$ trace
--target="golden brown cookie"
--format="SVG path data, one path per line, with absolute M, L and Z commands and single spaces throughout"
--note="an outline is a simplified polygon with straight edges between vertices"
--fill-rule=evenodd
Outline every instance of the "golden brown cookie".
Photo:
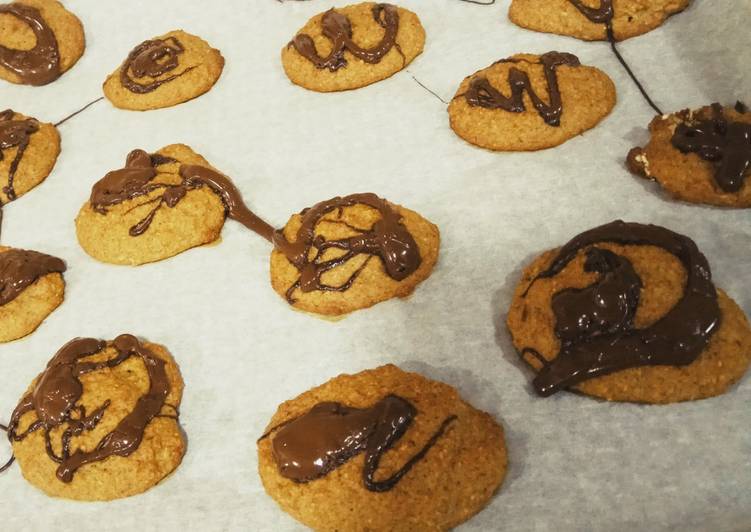
M 271 256 L 270 274 L 273 289 L 297 309 L 327 316 L 340 316 L 395 297 L 405 297 L 411 294 L 419 283 L 430 275 L 438 259 L 440 236 L 438 228 L 415 212 L 383 200 L 372 194 L 357 194 L 324 202 L 293 216 L 275 238 L 276 247 Z
M 413 373 L 408 373 L 391 364 L 352 375 L 341 375 L 281 405 L 269 423 L 268 433 L 258 441 L 259 472 L 266 491 L 287 513 L 314 530 L 368 530 L 373 531 L 446 530 L 467 520 L 482 509 L 501 485 L 507 469 L 507 457 L 502 427 L 488 414 L 477 410 L 461 399 L 454 388 Z M 315 464 L 309 461 L 323 450 L 342 443 L 341 450 Z M 388 442 L 382 455 L 357 446 L 368 442 L 371 446 Z M 315 477 L 301 482 L 294 480 L 312 465 Z M 352 430 L 352 422 L 364 421 L 360 428 Z M 296 456 L 305 459 L 293 464 L 288 460 Z M 343 444 L 346 435 L 353 437 Z
M 39 184 L 51 173 L 60 152 L 60 136 L 55 125 L 41 122 L 11 110 L 0 111 L 0 205 L 13 201 Z
M 87 501 L 107 501 L 139 494 L 154 486 L 178 467 L 186 450 L 186 442 L 178 420 L 183 384 L 178 367 L 172 357 L 162 345 L 141 342 L 131 335 L 122 335 L 111 342 L 79 338 L 65 345 L 27 390 L 13 414 L 9 428 L 14 453 L 25 479 L 50 496 Z
M 597 68 L 581 65 L 577 57 L 568 53 L 550 52 L 543 55 L 518 54 L 500 61 L 466 78 L 461 84 L 448 109 L 451 127 L 463 139 L 480 147 L 500 151 L 532 151 L 556 146 L 597 125 L 614 107 L 616 99 L 615 85 L 608 76 Z
M 65 9 L 61 3 L 55 0 L 20 0 L 10 3 L 0 4 L 0 78 L 18 84 L 42 85 L 52 82 L 74 65 L 82 55 L 85 48 L 85 38 L 82 24 L 76 16 Z
M 139 44 L 133 49 L 120 67 L 107 78 L 103 86 L 105 96 L 117 107 L 132 110 L 148 110 L 174 106 L 197 97 L 209 91 L 220 77 L 224 66 L 224 59 L 219 50 L 210 47 L 208 43 L 200 38 L 180 30 L 176 30 Z
M 76 220 L 78 240 L 85 251 L 95 259 L 112 264 L 137 265 L 166 259 L 191 248 L 213 242 L 218 238 L 225 221 L 225 206 L 220 196 L 207 187 L 188 188 L 179 172 L 182 165 L 195 165 L 212 168 L 204 158 L 194 152 L 187 145 L 177 144 L 165 147 L 152 156 L 140 150 L 132 151 L 125 169 L 111 172 L 94 186 L 91 199 L 83 205 Z M 137 167 L 139 160 L 136 154 L 147 160 L 144 168 Z
M 16 249 L 0 246 L 0 343 L 10 342 L 32 333 L 64 300 L 65 283 L 62 275 L 66 268 L 65 264 L 62 260 L 36 252 Z
M 312 18 L 282 50 L 282 64 L 287 75 L 292 82 L 305 88 L 321 92 L 339 91 L 359 88 L 387 78 L 406 67 L 422 52 L 425 41 L 425 32 L 417 15 L 406 9 L 388 4 L 364 2 L 340 8 L 333 8 Z
M 512 0 L 509 11 L 509 19 L 519 26 L 536 31 L 572 36 L 584 40 L 603 40 L 607 39 L 605 17 L 610 19 L 616 40 L 624 40 L 650 31 L 662 25 L 668 17 L 685 9 L 690 0 Z
M 512 301 L 507 320 L 514 344 L 524 359 L 538 374 L 534 384 L 539 394 L 547 395 L 564 388 L 607 400 L 658 404 L 700 399 L 721 394 L 742 377 L 751 363 L 751 329 L 747 317 L 732 299 L 712 285 L 706 260 L 690 239 L 658 227 L 615 222 L 584 233 L 562 248 L 546 252 L 525 269 Z
M 690 202 L 740 208 L 751 206 L 751 114 L 741 102 L 734 107 L 706 106 L 697 110 L 686 110 L 654 118 L 649 126 L 651 137 L 646 147 L 632 149 L 627 156 L 627 165 L 634 174 L 656 181 L 674 198 Z

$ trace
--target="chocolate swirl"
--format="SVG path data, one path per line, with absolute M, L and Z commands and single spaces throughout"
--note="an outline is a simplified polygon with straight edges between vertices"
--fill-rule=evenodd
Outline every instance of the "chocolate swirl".
M 181 42 L 175 36 L 164 39 L 147 40 L 141 43 L 131 51 L 120 69 L 120 80 L 123 87 L 136 94 L 143 94 L 152 92 L 161 86 L 174 80 L 195 68 L 189 67 L 179 73 L 160 79 L 156 79 L 163 75 L 173 71 L 179 66 L 179 56 L 184 53 L 185 49 Z M 136 80 L 146 80 L 143 83 Z
M 61 76 L 60 55 L 56 38 L 53 32 L 43 18 L 39 10 L 31 6 L 20 3 L 0 4 L 0 14 L 9 14 L 27 24 L 34 34 L 36 42 L 33 48 L 26 50 L 11 49 L 0 45 L 0 64 L 18 76 L 24 84 L 39 86 L 48 84 Z
M 125 168 L 110 172 L 93 186 L 90 198 L 90 204 L 93 210 L 101 214 L 107 214 L 109 208 L 129 200 L 147 195 L 157 190 L 161 190 L 162 194 L 134 207 L 150 204 L 155 204 L 146 217 L 129 229 L 130 236 L 139 236 L 145 233 L 149 228 L 159 210 L 164 207 L 173 208 L 184 198 L 188 191 L 205 186 L 209 188 L 222 199 L 227 215 L 268 240 L 271 241 L 274 228 L 253 214 L 245 204 L 239 191 L 228 178 L 211 169 L 195 165 L 181 165 L 179 169 L 180 183 L 174 184 L 153 182 L 158 173 L 157 168 L 162 165 L 177 163 L 175 159 L 157 154 L 149 154 L 142 150 L 134 150 L 128 155 Z
M 524 348 L 521 355 L 532 354 L 543 365 L 533 383 L 539 395 L 548 396 L 588 379 L 633 367 L 653 365 L 689 365 L 699 356 L 720 324 L 721 316 L 708 262 L 691 239 L 658 226 L 616 221 L 588 231 L 574 238 L 560 249 L 549 267 L 532 280 L 524 296 L 538 279 L 555 277 L 574 259 L 580 250 L 586 249 L 585 271 L 600 273 L 599 279 L 591 286 L 581 289 L 566 289 L 554 295 L 552 305 L 556 319 L 555 333 L 561 342 L 560 353 L 552 360 L 548 361 L 532 348 Z M 687 271 L 687 282 L 682 299 L 664 316 L 649 327 L 637 330 L 634 326 L 634 318 L 639 301 L 641 281 L 628 260 L 595 245 L 604 241 L 626 245 L 650 245 L 662 248 L 674 255 L 681 261 Z
M 2 189 L 10 202 L 16 199 L 16 195 L 14 187 L 14 180 L 20 163 L 29 144 L 31 135 L 39 131 L 40 124 L 35 119 L 29 118 L 21 120 L 14 120 L 14 111 L 8 109 L 0 113 L 0 162 L 4 157 L 3 150 L 17 148 L 14 158 L 9 167 L 8 180 L 7 185 Z
M 395 395 L 388 395 L 368 409 L 357 409 L 334 402 L 325 402 L 317 404 L 308 412 L 271 430 L 261 440 L 276 432 L 272 442 L 272 453 L 282 476 L 300 483 L 309 482 L 325 476 L 359 454 L 365 451 L 365 461 L 362 473 L 363 484 L 369 491 L 380 492 L 389 491 L 421 460 L 443 435 L 456 416 L 447 417 L 426 444 L 399 469 L 389 477 L 378 481 L 374 479 L 383 455 L 396 444 L 407 431 L 417 413 L 416 408 L 407 400 Z
M 147 427 L 155 417 L 160 416 L 170 391 L 170 385 L 163 360 L 157 357 L 134 336 L 126 334 L 117 337 L 110 345 L 118 352 L 114 357 L 98 362 L 84 360 L 101 352 L 109 345 L 105 341 L 89 338 L 73 340 L 60 349 L 37 380 L 32 392 L 22 398 L 12 415 L 7 438 L 18 443 L 37 430 L 43 430 L 48 457 L 59 465 L 56 474 L 61 482 L 71 482 L 76 471 L 87 464 L 105 460 L 111 456 L 129 457 L 139 447 Z M 123 418 L 112 431 L 103 437 L 92 451 L 87 452 L 79 449 L 71 453 L 71 440 L 85 432 L 94 430 L 106 414 L 111 402 L 108 400 L 88 414 L 85 407 L 79 403 L 83 393 L 83 386 L 79 379 L 82 375 L 118 366 L 133 357 L 138 357 L 142 359 L 150 380 L 149 390 L 138 399 L 132 411 Z M 61 436 L 61 454 L 57 455 L 52 445 L 50 432 L 63 425 L 67 425 Z M 31 412 L 36 413 L 36 418 L 22 434 L 18 432 L 21 417 Z
M 737 192 L 742 188 L 751 168 L 751 124 L 729 120 L 725 116 L 721 105 L 715 102 L 712 106 L 712 118 L 681 123 L 677 126 L 671 139 L 672 145 L 683 153 L 695 153 L 704 160 L 712 163 L 715 167 L 714 180 L 724 192 L 732 193 Z M 746 106 L 739 101 L 735 108 L 743 115 Z
M 319 69 L 327 69 L 332 72 L 347 66 L 347 60 L 344 56 L 344 52 L 348 51 L 355 57 L 367 63 L 374 64 L 380 62 L 388 53 L 394 47 L 404 56 L 396 41 L 399 24 L 399 15 L 398 10 L 394 5 L 380 3 L 373 6 L 372 11 L 373 18 L 385 31 L 383 38 L 378 44 L 371 48 L 363 48 L 354 43 L 352 39 L 352 29 L 350 21 L 346 16 L 331 9 L 324 14 L 321 21 L 323 35 L 331 41 L 332 49 L 328 56 L 324 57 L 319 55 L 313 40 L 308 34 L 298 34 L 287 46 L 293 46 L 295 50 L 312 63 Z
M 281 231 L 274 232 L 273 243 L 300 272 L 300 277 L 287 291 L 288 302 L 294 303 L 293 292 L 299 287 L 303 292 L 320 291 L 345 291 L 350 288 L 369 262 L 370 256 L 341 286 L 326 285 L 321 278 L 324 273 L 344 264 L 359 254 L 366 254 L 380 258 L 388 275 L 398 281 L 404 280 L 418 269 L 422 261 L 418 247 L 412 235 L 401 222 L 401 216 L 386 201 L 371 193 L 360 193 L 324 201 L 302 212 L 302 222 L 293 242 L 289 242 Z M 381 218 L 369 229 L 351 227 L 361 234 L 338 240 L 326 240 L 315 234 L 315 228 L 328 213 L 358 204 L 369 206 L 379 211 Z M 344 254 L 332 259 L 323 259 L 324 253 L 329 249 L 344 250 Z
M 511 95 L 507 98 L 497 89 L 491 85 L 487 78 L 483 76 L 474 78 L 470 83 L 469 88 L 463 95 L 470 106 L 477 106 L 489 109 L 500 109 L 508 112 L 521 113 L 525 111 L 524 94 L 526 90 L 538 113 L 548 125 L 555 127 L 560 126 L 560 121 L 563 110 L 556 69 L 563 65 L 574 67 L 580 66 L 579 58 L 571 54 L 555 52 L 549 52 L 539 57 L 543 67 L 548 89 L 550 104 L 547 103 L 534 92 L 528 73 L 513 66 L 508 73 L 508 80 L 511 90 Z M 509 58 L 495 63 L 516 63 L 527 62 L 526 60 Z
M 37 252 L 18 249 L 11 249 L 0 252 L 0 306 L 5 305 L 17 298 L 25 289 L 34 283 L 40 278 L 51 273 L 62 273 L 66 271 L 66 265 L 61 259 Z

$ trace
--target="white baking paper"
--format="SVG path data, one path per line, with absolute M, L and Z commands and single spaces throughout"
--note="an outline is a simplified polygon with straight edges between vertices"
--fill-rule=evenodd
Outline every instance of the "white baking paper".
M 499 494 L 461 530 L 548 531 L 745 531 L 751 529 L 751 378 L 719 398 L 670 406 L 611 404 L 564 393 L 542 400 L 530 391 L 530 373 L 518 362 L 503 321 L 520 268 L 543 250 L 559 245 L 581 231 L 617 218 L 661 224 L 693 237 L 710 260 L 716 282 L 751 314 L 751 221 L 749 211 L 701 207 L 673 201 L 623 168 L 628 149 L 647 140 L 646 127 L 653 114 L 606 45 L 523 30 L 507 21 L 508 0 L 484 7 L 453 0 L 400 0 L 419 14 L 427 32 L 426 51 L 405 71 L 373 86 L 345 93 L 317 94 L 290 84 L 280 66 L 280 50 L 309 17 L 334 5 L 330 0 L 276 2 L 272 0 L 130 0 L 126 2 L 71 0 L 64 3 L 84 22 L 88 48 L 79 63 L 55 83 L 40 88 L 0 85 L 0 104 L 52 123 L 101 95 L 101 83 L 136 43 L 179 27 L 205 38 L 227 58 L 224 74 L 211 92 L 182 106 L 144 113 L 120 111 L 104 100 L 61 127 L 62 153 L 47 182 L 5 209 L 2 244 L 48 252 L 68 261 L 66 302 L 31 337 L 0 347 L 0 421 L 5 421 L 28 384 L 63 343 L 76 336 L 109 338 L 128 331 L 167 346 L 180 363 L 186 386 L 180 417 L 190 442 L 186 458 L 174 475 L 143 495 L 113 502 L 87 504 L 50 499 L 23 480 L 17 466 L 0 477 L 1 530 L 264 530 L 301 530 L 264 492 L 257 474 L 256 441 L 278 404 L 342 372 L 354 372 L 391 362 L 453 385 L 475 406 L 490 412 L 506 427 L 511 470 Z M 269 244 L 229 220 L 218 245 L 196 249 L 156 264 L 130 269 L 97 263 L 78 247 L 73 220 L 95 181 L 122 164 L 131 148 L 153 149 L 184 141 L 235 180 L 253 210 L 277 226 L 292 213 L 335 195 L 369 190 L 419 212 L 441 227 L 442 245 L 439 267 L 409 300 L 388 302 L 333 323 L 295 312 L 269 287 Z M 555 149 L 534 153 L 494 153 L 469 146 L 450 130 L 445 105 L 414 82 L 411 74 L 448 101 L 464 76 L 516 52 L 541 53 L 552 49 L 571 52 L 608 73 L 616 82 L 619 104 L 601 125 Z M 667 111 L 719 101 L 751 100 L 751 4 L 746 0 L 697 1 L 658 29 L 619 46 L 654 98 Z

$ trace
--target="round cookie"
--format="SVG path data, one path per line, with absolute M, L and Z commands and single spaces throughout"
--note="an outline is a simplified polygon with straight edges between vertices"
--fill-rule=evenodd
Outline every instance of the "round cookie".
M 507 323 L 514 345 L 528 364 L 539 374 L 545 360 L 547 364 L 563 356 L 555 298 L 568 290 L 596 286 L 599 274 L 585 268 L 589 252 L 593 247 L 610 251 L 628 260 L 641 281 L 638 303 L 632 325 L 638 331 L 646 331 L 677 309 L 686 291 L 688 277 L 686 268 L 679 258 L 662 247 L 649 244 L 623 244 L 602 241 L 578 250 L 574 258 L 552 277 L 539 275 L 548 270 L 560 252 L 560 248 L 546 252 L 532 262 L 524 271 L 514 294 L 507 318 Z M 578 382 L 567 389 L 607 400 L 659 404 L 701 399 L 724 393 L 745 374 L 751 362 L 751 328 L 743 311 L 724 292 L 717 290 L 716 300 L 719 311 L 719 327 L 715 322 L 709 340 L 693 362 L 683 365 L 638 365 Z M 579 314 L 569 307 L 567 319 L 574 320 Z M 696 308 L 711 308 L 707 302 L 700 302 Z M 660 334 L 654 333 L 652 341 L 661 342 Z M 683 322 L 692 324 L 695 317 L 687 317 Z M 591 315 L 580 321 L 591 323 Z M 690 345 L 693 340 L 689 339 L 684 345 Z M 658 357 L 669 353 L 659 352 Z M 600 293 L 607 294 L 606 287 Z
M 62 274 L 65 270 L 65 263 L 59 259 L 38 253 L 0 246 L 0 343 L 9 342 L 31 334 L 64 300 L 65 283 Z
M 147 193 L 110 205 L 98 208 L 89 201 L 83 205 L 76 219 L 76 226 L 79 243 L 90 256 L 102 262 L 124 265 L 138 265 L 166 259 L 194 247 L 213 242 L 219 237 L 226 217 L 226 210 L 222 198 L 207 187 L 188 189 L 174 206 L 170 206 L 170 188 L 157 186 L 170 184 L 176 191 L 184 181 L 179 173 L 180 165 L 196 165 L 211 168 L 207 161 L 184 144 L 169 145 L 155 154 L 163 159 L 154 165 L 155 175 L 146 186 L 157 185 Z M 107 187 L 107 179 L 117 172 L 128 172 L 127 168 L 120 171 L 112 172 L 94 186 L 92 197 L 96 196 L 97 191 Z M 134 235 L 133 230 L 140 225 L 142 229 L 145 221 L 151 222 L 140 234 Z M 127 180 L 115 183 L 127 187 Z
M 740 101 L 735 107 L 706 106 L 697 110 L 685 110 L 675 113 L 655 117 L 649 125 L 650 140 L 646 147 L 632 149 L 627 156 L 627 165 L 633 174 L 657 181 L 673 198 L 690 202 L 729 207 L 744 208 L 751 207 L 751 141 L 751 114 Z M 691 150 L 678 149 L 683 144 L 679 141 L 682 130 L 688 134 L 684 138 Z M 726 169 L 733 182 L 716 179 Z M 721 163 L 729 158 L 734 160 L 732 168 Z M 707 157 L 702 156 L 702 151 L 706 151 Z
M 66 344 L 29 388 L 17 407 L 9 427 L 14 455 L 26 480 L 50 496 L 87 501 L 106 501 L 139 494 L 154 486 L 178 467 L 186 450 L 186 441 L 178 420 L 183 384 L 177 364 L 164 346 L 140 342 L 132 335 L 122 335 L 112 342 L 78 338 Z M 62 448 L 65 431 L 72 431 L 67 454 Z M 51 450 L 61 461 L 54 461 L 46 448 L 46 434 L 50 436 Z M 37 429 L 25 434 L 35 422 Z
M 425 32 L 416 14 L 406 9 L 388 4 L 377 4 L 370 1 L 344 7 L 332 9 L 310 19 L 291 42 L 282 49 L 282 64 L 287 75 L 293 83 L 314 91 L 327 92 L 355 89 L 386 79 L 407 66 L 422 52 L 425 41 Z
M 509 19 L 517 25 L 531 30 L 570 36 L 585 40 L 607 40 L 606 24 L 596 16 L 586 16 L 572 0 L 512 0 L 509 10 Z M 662 25 L 668 17 L 685 9 L 691 0 L 587 0 L 579 2 L 581 6 L 595 11 L 606 10 L 609 3 L 612 8 L 612 25 L 615 39 L 621 41 L 648 32 Z
M 276 247 L 271 256 L 270 271 L 272 287 L 296 309 L 327 316 L 341 316 L 395 297 L 408 297 L 418 285 L 430 275 L 438 259 L 440 240 L 439 228 L 415 212 L 383 200 L 372 194 L 360 194 L 334 199 L 292 216 L 275 238 Z M 310 283 L 306 291 L 301 288 L 305 275 L 305 268 L 295 264 L 284 251 L 283 239 L 289 248 L 301 244 L 303 236 L 307 238 L 308 245 L 302 255 L 316 258 L 312 261 L 320 270 L 319 283 Z M 390 271 L 389 257 L 396 257 L 395 261 L 414 259 L 402 275 Z M 351 242 L 363 237 L 371 241 L 373 248 L 357 243 L 358 249 L 346 250 L 330 242 Z M 345 261 L 328 270 L 323 264 L 347 256 Z M 313 210 L 319 210 L 320 217 L 309 218 Z M 386 219 L 392 227 L 382 230 Z M 319 254 L 315 247 L 324 247 Z M 330 287 L 343 287 L 339 291 Z M 313 229 L 309 233 L 305 226 Z M 299 253 L 303 250 L 292 250 Z
M 83 27 L 79 19 L 56 0 L 21 0 L 0 5 L 0 78 L 18 84 L 41 85 L 47 84 L 55 80 L 74 65 L 82 55 L 85 48 L 85 37 Z M 35 34 L 32 24 L 40 27 Z M 19 55 L 18 51 L 27 51 Z
M 482 509 L 503 482 L 507 466 L 507 457 L 502 427 L 489 415 L 474 408 L 462 400 L 454 388 L 413 373 L 408 373 L 391 364 L 352 375 L 341 375 L 281 405 L 269 423 L 268 433 L 258 441 L 259 474 L 267 493 L 287 512 L 304 524 L 318 530 L 445 530 L 464 522 Z M 325 402 L 338 402 L 343 409 L 378 409 L 379 404 L 390 404 L 392 409 L 382 409 L 386 421 L 404 413 L 392 407 L 405 408 L 413 421 L 402 427 L 403 435 L 391 441 L 380 461 L 376 461 L 376 489 L 382 489 L 386 478 L 401 468 L 420 452 L 425 451 L 395 485 L 381 492 L 368 490 L 363 476 L 366 452 L 344 457 L 336 463 L 334 469 L 314 480 L 299 482 L 282 475 L 275 454 L 288 436 L 294 421 Z M 310 434 L 310 445 L 327 438 L 326 434 Z
M 11 110 L 0 111 L 0 205 L 13 201 L 39 184 L 49 175 L 55 164 L 61 148 L 59 132 L 54 125 L 41 122 Z
M 554 147 L 595 126 L 610 113 L 616 102 L 615 86 L 610 78 L 597 68 L 581 65 L 575 55 L 555 52 L 542 55 L 518 54 L 498 62 L 465 78 L 449 105 L 448 110 L 451 128 L 464 140 L 486 149 L 501 151 L 530 151 Z M 515 88 L 511 89 L 512 80 Z
M 180 30 L 175 30 L 140 44 L 130 52 L 123 64 L 107 78 L 103 85 L 105 96 L 118 108 L 143 111 L 173 106 L 193 99 L 209 91 L 220 77 L 224 66 L 224 59 L 219 50 L 210 47 L 208 43 L 200 38 Z

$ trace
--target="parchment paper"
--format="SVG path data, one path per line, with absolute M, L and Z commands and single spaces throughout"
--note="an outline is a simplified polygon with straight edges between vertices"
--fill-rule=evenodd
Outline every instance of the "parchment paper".
M 301 530 L 265 493 L 258 478 L 255 442 L 279 403 L 337 375 L 392 362 L 456 386 L 467 400 L 497 417 L 506 427 L 511 469 L 501 492 L 461 530 L 557 531 L 630 530 L 737 531 L 751 530 L 751 380 L 747 377 L 728 394 L 711 400 L 661 407 L 609 404 L 565 393 L 543 400 L 530 393 L 530 372 L 518 362 L 503 321 L 521 267 L 542 251 L 563 243 L 581 231 L 617 218 L 661 224 L 692 236 L 710 259 L 715 280 L 751 314 L 751 223 L 748 212 L 675 203 L 623 168 L 627 150 L 646 141 L 651 112 L 606 45 L 522 30 L 507 21 L 508 0 L 486 8 L 451 0 L 399 0 L 419 14 L 428 34 L 425 52 L 406 71 L 370 87 L 346 93 L 318 94 L 291 85 L 280 66 L 279 51 L 309 17 L 334 5 L 330 0 L 279 3 L 271 0 L 205 2 L 177 0 L 110 2 L 72 0 L 65 2 L 84 22 L 88 47 L 80 62 L 57 82 L 39 89 L 2 83 L 0 104 L 53 123 L 101 94 L 101 83 L 136 43 L 179 27 L 199 35 L 221 50 L 228 64 L 213 91 L 185 105 L 146 113 L 120 111 L 103 101 L 61 127 L 62 153 L 52 175 L 40 187 L 6 208 L 2 244 L 49 252 L 68 261 L 66 302 L 30 338 L 0 346 L 0 420 L 6 421 L 25 388 L 61 345 L 77 335 L 111 339 L 127 331 L 167 346 L 180 363 L 186 386 L 181 419 L 190 441 L 187 456 L 173 476 L 141 496 L 101 505 L 50 499 L 24 481 L 17 466 L 0 477 L 0 516 L 3 530 Z M 333 324 L 292 310 L 269 286 L 269 244 L 229 220 L 220 243 L 137 269 L 95 263 L 77 244 L 73 220 L 96 180 L 121 165 L 131 148 L 154 150 L 173 142 L 185 142 L 235 179 L 253 210 L 280 226 L 292 213 L 334 195 L 370 191 L 422 213 L 442 229 L 439 267 L 409 300 L 387 302 Z M 553 49 L 576 53 L 584 63 L 599 66 L 615 80 L 619 101 L 611 116 L 593 130 L 557 148 L 536 153 L 494 154 L 468 145 L 450 130 L 445 106 L 413 81 L 411 73 L 448 101 L 463 77 L 515 52 L 541 53 Z M 657 101 L 667 111 L 718 101 L 751 100 L 751 4 L 746 0 L 698 1 L 655 31 L 623 43 L 620 48 Z

